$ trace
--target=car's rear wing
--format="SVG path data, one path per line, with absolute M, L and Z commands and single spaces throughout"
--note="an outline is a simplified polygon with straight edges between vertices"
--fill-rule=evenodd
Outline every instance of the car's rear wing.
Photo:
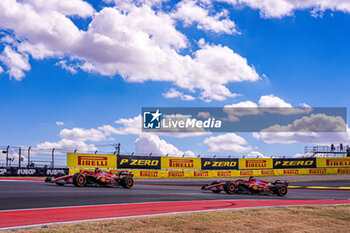
M 133 176 L 132 172 L 128 171 L 119 171 L 117 174 L 117 176 L 129 176 L 133 177 Z
M 277 180 L 273 183 L 276 184 L 281 184 L 288 185 L 288 181 L 286 180 Z

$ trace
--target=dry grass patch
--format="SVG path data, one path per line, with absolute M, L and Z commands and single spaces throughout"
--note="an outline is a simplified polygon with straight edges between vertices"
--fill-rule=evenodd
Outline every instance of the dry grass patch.
M 258 209 L 232 210 L 201 213 L 195 213 L 172 215 L 110 220 L 106 221 L 98 221 L 61 225 L 45 226 L 38 228 L 19 230 L 15 232 L 29 233 L 40 232 L 40 233 L 53 232 L 67 233 L 74 232 L 78 233 L 89 232 L 97 232 L 101 233 L 114 232 L 128 232 L 145 233 L 168 232 L 246 232 L 254 233 L 263 232 L 279 233 L 282 232 L 349 232 L 350 226 L 350 205 L 345 206 L 321 206 L 299 207 L 277 208 Z

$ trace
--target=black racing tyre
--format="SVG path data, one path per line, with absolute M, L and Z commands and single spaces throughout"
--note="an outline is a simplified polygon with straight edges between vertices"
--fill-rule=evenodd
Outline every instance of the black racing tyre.
M 287 186 L 285 185 L 277 185 L 276 187 L 276 191 L 275 191 L 278 196 L 282 196 L 281 197 L 286 195 L 288 191 Z
M 224 191 L 228 194 L 232 194 L 237 192 L 237 188 L 236 184 L 230 181 L 227 181 L 224 185 Z
M 206 190 L 206 188 L 210 185 L 206 184 L 204 185 L 202 185 L 201 190 Z
M 87 182 L 87 181 L 85 176 L 79 173 L 76 173 L 73 177 L 73 184 L 77 187 L 82 187 L 86 186 Z
M 129 189 L 133 186 L 134 182 L 133 178 L 129 176 L 126 176 L 122 178 L 121 182 L 121 186 L 124 188 L 125 188 Z

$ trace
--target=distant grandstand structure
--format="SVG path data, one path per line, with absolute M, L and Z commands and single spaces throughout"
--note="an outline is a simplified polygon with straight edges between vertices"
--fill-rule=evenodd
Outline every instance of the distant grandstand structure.
M 349 145 L 347 145 L 345 146 L 306 146 L 304 147 L 304 151 L 305 157 L 350 157 L 350 149 Z

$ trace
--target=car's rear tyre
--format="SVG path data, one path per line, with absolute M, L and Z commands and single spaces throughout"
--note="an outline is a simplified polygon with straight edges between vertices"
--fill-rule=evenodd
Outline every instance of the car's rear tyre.
M 124 188 L 130 189 L 133 185 L 134 183 L 134 179 L 133 181 L 132 177 L 128 176 L 126 176 L 122 178 L 121 182 L 121 186 Z
M 77 187 L 82 187 L 86 186 L 87 182 L 87 181 L 85 176 L 79 173 L 76 173 L 73 177 L 73 184 Z
M 228 194 L 233 194 L 237 192 L 237 186 L 235 185 L 236 184 L 230 181 L 227 181 L 224 185 L 224 191 Z
M 276 188 L 276 193 L 278 196 L 282 196 L 281 197 L 286 195 L 288 191 L 287 186 L 283 185 L 277 185 Z

